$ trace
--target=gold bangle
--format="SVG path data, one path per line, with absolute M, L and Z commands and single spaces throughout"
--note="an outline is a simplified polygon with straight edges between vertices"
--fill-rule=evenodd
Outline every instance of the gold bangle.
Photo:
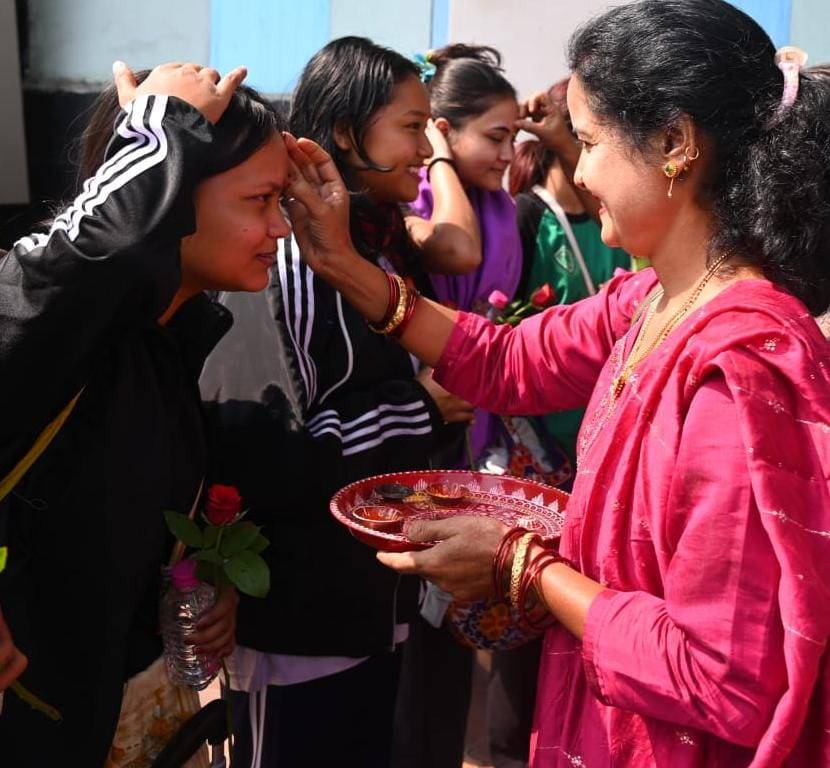
M 386 326 L 381 329 L 377 329 L 370 324 L 370 328 L 376 333 L 383 335 L 388 335 L 394 332 L 403 321 L 405 316 L 409 297 L 409 292 L 403 278 L 396 274 L 392 274 L 392 278 L 398 283 L 399 291 L 398 302 L 395 311 Z
M 519 539 L 515 551 L 511 572 L 509 596 L 511 605 L 518 608 L 520 586 L 530 543 L 537 538 L 538 534 L 532 532 L 528 532 Z

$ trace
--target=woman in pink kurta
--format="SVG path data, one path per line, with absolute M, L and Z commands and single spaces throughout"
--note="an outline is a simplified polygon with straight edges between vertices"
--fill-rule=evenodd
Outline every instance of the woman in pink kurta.
M 566 561 L 546 565 L 533 586 L 554 621 L 545 638 L 532 743 L 532 768 L 725 768 L 830 765 L 830 490 L 830 355 L 813 318 L 830 305 L 830 87 L 800 73 L 797 51 L 779 57 L 759 25 L 724 0 L 637 0 L 612 9 L 580 29 L 570 43 L 569 113 L 583 148 L 573 181 L 599 198 L 603 242 L 649 258 L 654 269 L 614 279 L 596 296 L 574 305 L 556 307 L 512 329 L 418 299 L 412 312 L 395 311 L 410 304 L 354 252 L 345 227 L 347 195 L 328 156 L 312 143 L 287 142 L 297 169 L 291 217 L 306 260 L 374 324 L 396 330 L 401 344 L 434 368 L 445 388 L 495 413 L 539 413 L 584 406 L 588 413 L 578 440 L 577 476 L 559 549 Z M 392 569 L 423 575 L 463 600 L 491 595 L 494 555 L 507 530 L 499 521 L 463 517 L 408 526 L 410 539 L 440 542 L 423 552 L 378 555 Z M 527 107 L 542 123 L 537 132 L 559 132 L 566 127 L 534 99 Z M 508 569 L 520 576 L 524 560 L 508 547 Z
M 827 487 L 830 447 L 830 347 L 801 303 L 763 279 L 737 282 L 692 314 L 640 368 L 610 413 L 610 389 L 642 320 L 632 326 L 632 315 L 656 282 L 653 270 L 615 279 L 598 297 L 543 313 L 513 330 L 492 326 L 473 314 L 461 316 L 436 369 L 436 379 L 449 389 L 498 413 L 540 412 L 590 403 L 578 444 L 578 471 L 560 549 L 586 575 L 608 587 L 590 604 L 582 644 L 560 624 L 548 630 L 542 659 L 532 747 L 535 766 L 742 766 L 779 764 L 801 734 L 793 765 L 830 766 L 830 722 L 815 708 L 816 725 L 801 730 L 818 674 L 828 674 L 822 658 L 830 622 L 830 498 Z M 817 691 L 816 708 L 830 689 Z M 469 376 L 469 370 L 487 371 L 487 376 Z

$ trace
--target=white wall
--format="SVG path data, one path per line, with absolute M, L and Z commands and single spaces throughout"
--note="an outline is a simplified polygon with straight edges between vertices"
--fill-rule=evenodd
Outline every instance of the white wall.
M 0 0 L 0 77 L 0 204 L 16 204 L 29 202 L 29 192 L 26 159 L 26 150 L 23 125 L 22 95 L 20 85 L 19 59 L 15 7 L 14 0 Z
M 28 83 L 32 85 L 46 85 L 61 81 L 64 88 L 67 80 L 81 86 L 108 81 L 111 76 L 111 63 L 117 59 L 124 59 L 133 69 L 148 68 L 165 61 L 175 60 L 204 62 L 208 60 L 210 27 L 210 0 L 137 0 L 29 0 L 30 41 Z
M 610 6 L 621 3 L 608 0 L 542 0 L 514 0 L 507 2 L 500 0 L 452 0 L 450 17 L 450 39 L 454 41 L 487 44 L 497 48 L 502 54 L 507 76 L 522 97 L 546 88 L 566 75 L 565 51 L 568 38 L 580 24 Z

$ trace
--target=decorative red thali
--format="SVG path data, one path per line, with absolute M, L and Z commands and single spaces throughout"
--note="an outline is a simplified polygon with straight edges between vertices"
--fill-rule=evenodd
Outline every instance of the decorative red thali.
M 511 526 L 519 526 L 540 532 L 543 536 L 557 536 L 561 530 L 568 495 L 552 487 L 519 478 L 456 470 L 434 470 L 396 473 L 371 477 L 351 484 L 338 491 L 331 500 L 330 509 L 335 518 L 359 540 L 379 550 L 396 552 L 429 548 L 430 542 L 410 542 L 402 531 L 406 520 L 434 520 L 463 515 L 493 517 Z

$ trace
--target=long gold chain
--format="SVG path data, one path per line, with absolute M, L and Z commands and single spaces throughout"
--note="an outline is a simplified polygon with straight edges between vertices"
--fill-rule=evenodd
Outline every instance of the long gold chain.
M 699 298 L 708 283 L 716 273 L 729 254 L 727 253 L 721 256 L 710 268 L 678 311 L 667 321 L 644 351 L 641 348 L 652 319 L 656 313 L 656 306 L 663 294 L 662 289 L 655 295 L 648 307 L 646 316 L 634 346 L 618 375 L 613 379 L 611 389 L 611 397 L 612 403 L 618 399 L 635 368 L 640 362 L 653 352 L 656 347 L 665 340 L 674 328 Z

